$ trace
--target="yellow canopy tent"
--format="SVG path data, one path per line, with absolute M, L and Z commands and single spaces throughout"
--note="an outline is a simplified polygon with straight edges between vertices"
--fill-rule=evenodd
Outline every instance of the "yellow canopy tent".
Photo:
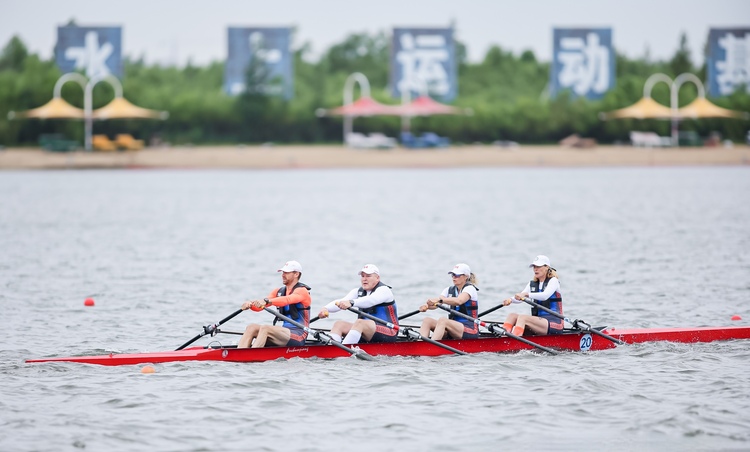
M 683 119 L 714 118 L 727 118 L 750 119 L 750 114 L 746 112 L 735 111 L 720 107 L 710 102 L 704 97 L 697 97 L 694 101 L 678 110 L 678 118 Z
M 639 119 L 668 119 L 672 118 L 672 112 L 670 108 L 658 103 L 649 97 L 644 97 L 634 104 L 628 107 L 601 114 L 600 117 L 605 120 L 614 119 L 624 119 L 628 118 Z
M 9 112 L 8 116 L 11 119 L 19 118 L 54 119 L 84 119 L 84 110 L 73 106 L 60 97 L 55 97 L 46 104 L 33 109 L 22 112 Z
M 167 119 L 169 112 L 148 109 L 136 106 L 129 102 L 123 97 L 116 97 L 107 105 L 93 111 L 92 115 L 93 119 L 99 120 L 114 119 Z

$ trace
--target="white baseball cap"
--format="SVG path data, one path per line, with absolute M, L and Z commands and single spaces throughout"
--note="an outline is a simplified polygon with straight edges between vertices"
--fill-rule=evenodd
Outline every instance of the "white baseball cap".
M 278 270 L 278 272 L 302 272 L 302 268 L 300 263 L 296 261 L 289 261 L 285 263 L 283 267 Z
M 369 274 L 374 274 L 372 273 L 379 275 L 379 271 L 378 267 L 372 264 L 366 264 L 358 274 L 361 276 L 362 273 Z
M 541 267 L 542 266 L 547 266 L 551 267 L 550 261 L 548 257 L 544 255 L 537 255 L 535 259 L 529 266 L 530 267 L 537 266 Z
M 457 275 L 463 275 L 470 276 L 471 272 L 470 268 L 467 264 L 463 263 L 460 263 L 456 265 L 447 273 L 451 274 L 450 273 Z

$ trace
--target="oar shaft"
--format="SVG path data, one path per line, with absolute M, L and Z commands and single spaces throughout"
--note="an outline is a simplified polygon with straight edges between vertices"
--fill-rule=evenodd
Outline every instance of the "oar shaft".
M 483 312 L 478 314 L 478 317 L 482 317 L 495 311 L 499 309 L 504 307 L 504 305 L 502 303 L 498 305 Z
M 480 326 L 487 327 L 491 332 L 496 333 L 496 327 L 490 324 L 489 327 L 485 322 L 455 310 L 448 308 L 441 303 L 438 305 L 438 307 L 455 315 L 471 321 Z M 555 351 L 513 334 L 501 328 L 500 328 L 506 335 L 523 343 L 552 354 L 559 354 Z
M 275 310 L 269 309 L 268 307 L 264 307 L 263 309 L 280 319 L 300 328 L 316 337 L 323 337 L 328 345 L 333 345 L 359 358 L 366 360 L 374 360 L 372 356 L 361 350 L 356 350 L 348 347 L 335 340 L 323 332 L 314 330 L 286 316 Z
M 479 326 L 486 326 L 485 322 L 477 318 L 472 317 L 461 312 L 456 310 L 451 309 L 447 307 L 441 303 L 437 303 L 437 307 L 450 313 L 454 315 L 471 321 L 475 324 Z
M 500 326 L 491 324 L 487 327 L 492 333 L 500 336 L 505 335 L 530 346 L 544 351 L 553 355 L 558 355 L 558 352 L 549 348 L 533 342 L 522 337 L 514 334 L 506 330 Z
M 419 309 L 413 311 L 398 317 L 398 320 L 402 320 L 417 314 L 421 312 Z
M 229 315 L 215 324 L 203 326 L 203 332 L 197 335 L 193 338 L 175 350 L 178 351 L 183 349 L 197 340 L 206 335 L 211 333 L 216 330 L 219 326 L 235 317 L 244 311 L 242 309 L 238 309 L 238 310 Z
M 466 353 L 462 351 L 441 343 L 432 339 L 426 337 L 409 329 L 405 330 L 407 336 L 420 338 L 424 341 L 445 349 L 460 355 L 465 355 Z M 376 322 L 394 329 L 399 330 L 399 326 L 364 312 L 354 307 L 350 307 L 348 310 Z
M 592 328 L 589 324 L 580 320 L 571 320 L 555 311 L 535 302 L 529 298 L 524 298 L 523 301 L 531 306 L 544 311 L 572 325 L 576 328 L 580 329 L 607 339 L 620 345 L 626 344 L 622 341 Z M 578 325 L 583 324 L 583 329 Z
M 394 324 L 391 322 L 389 322 L 368 313 L 366 313 L 359 309 L 352 306 L 348 308 L 348 310 L 355 313 L 359 316 L 369 319 L 386 326 L 392 329 L 399 330 L 399 325 Z

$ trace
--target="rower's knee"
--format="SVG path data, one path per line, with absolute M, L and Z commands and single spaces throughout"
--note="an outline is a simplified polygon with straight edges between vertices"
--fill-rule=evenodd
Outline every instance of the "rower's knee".
M 256 332 L 254 331 L 258 331 L 258 325 L 250 324 L 252 325 L 248 325 L 245 330 L 245 334 L 250 334 Z
M 343 321 L 340 320 L 336 321 L 331 329 L 331 333 L 342 335 L 348 323 L 348 322 Z

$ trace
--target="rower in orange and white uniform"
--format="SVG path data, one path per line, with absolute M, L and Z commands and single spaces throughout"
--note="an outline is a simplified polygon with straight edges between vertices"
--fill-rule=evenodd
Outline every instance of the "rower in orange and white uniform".
M 398 327 L 398 317 L 395 299 L 390 286 L 381 282 L 378 267 L 372 264 L 367 264 L 360 270 L 361 287 L 353 289 L 343 298 L 328 303 L 318 314 L 319 318 L 327 318 L 332 313 L 354 307 L 364 312 L 379 318 Z M 354 323 L 340 320 L 335 322 L 329 334 L 334 340 L 339 341 L 346 345 L 356 344 L 360 342 L 393 342 L 397 340 L 398 330 L 375 322 L 370 319 L 360 317 Z
M 546 255 L 538 255 L 529 266 L 533 269 L 534 277 L 521 293 L 518 293 L 502 302 L 506 307 L 512 303 L 520 303 L 523 299 L 528 297 L 537 303 L 563 316 L 562 297 L 560 290 L 560 284 L 555 268 L 551 267 L 550 260 Z M 532 308 L 531 315 L 513 313 L 509 314 L 504 323 L 503 328 L 514 335 L 521 336 L 526 329 L 537 335 L 558 334 L 563 330 L 563 320 L 537 308 Z
M 276 306 L 280 313 L 304 325 L 309 327 L 311 298 L 310 293 L 311 288 L 300 281 L 302 270 L 301 264 L 296 261 L 288 261 L 277 272 L 281 272 L 283 286 L 272 290 L 268 297 L 262 300 L 254 300 L 246 302 L 241 306 L 243 310 L 251 309 L 259 312 L 264 307 Z M 273 325 L 266 325 L 252 324 L 248 325 L 239 342 L 237 348 L 258 348 L 263 347 L 267 344 L 279 346 L 303 346 L 307 337 L 307 332 L 292 323 L 284 321 L 280 327 L 275 325 L 279 319 L 275 317 Z
M 453 285 L 445 288 L 438 297 L 428 299 L 426 303 L 418 308 L 423 312 L 429 309 L 435 309 L 439 303 L 447 304 L 451 309 L 476 319 L 478 314 L 478 297 L 477 278 L 471 271 L 469 266 L 464 263 L 459 263 L 448 272 L 452 279 Z M 428 338 L 432 330 L 432 339 L 437 340 L 444 339 L 446 332 L 451 339 L 473 339 L 479 336 L 478 325 L 465 318 L 450 313 L 449 316 L 437 319 L 431 318 L 425 318 L 420 328 L 420 334 Z

